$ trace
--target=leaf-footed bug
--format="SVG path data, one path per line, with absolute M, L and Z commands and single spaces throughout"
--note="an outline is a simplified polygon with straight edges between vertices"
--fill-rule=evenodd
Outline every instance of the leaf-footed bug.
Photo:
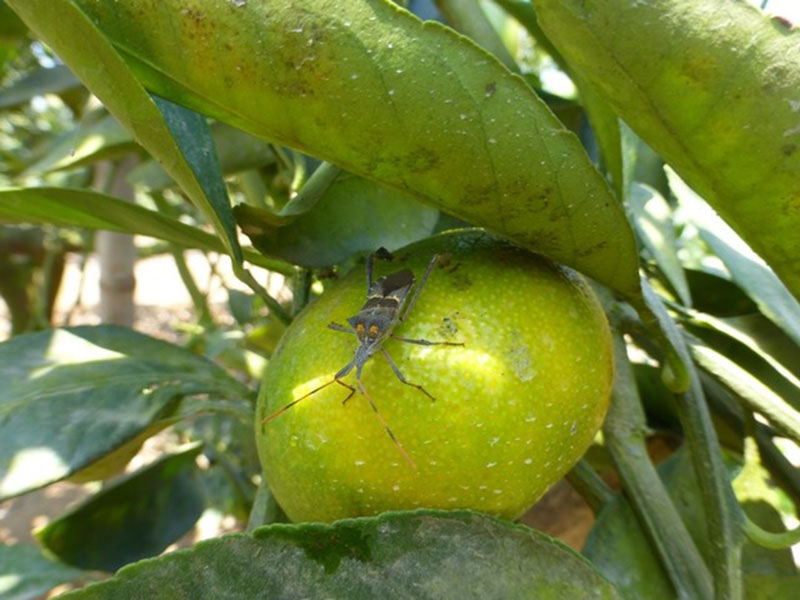
M 433 401 L 434 397 L 420 385 L 408 382 L 383 346 L 383 342 L 388 338 L 408 343 L 428 346 L 435 345 L 464 346 L 459 342 L 434 342 L 422 339 L 409 339 L 392 334 L 395 327 L 406 319 L 417 300 L 434 267 L 440 262 L 441 255 L 434 254 L 412 296 L 408 299 L 415 281 L 413 273 L 408 269 L 397 271 L 373 281 L 374 259 L 393 260 L 393 255 L 383 247 L 368 257 L 366 263 L 367 287 L 367 300 L 356 315 L 348 319 L 349 328 L 337 323 L 331 323 L 327 326 L 333 330 L 357 335 L 358 343 L 353 359 L 338 371 L 332 379 L 289 403 L 264 419 L 263 423 L 270 421 L 300 402 L 336 382 L 347 389 L 349 393 L 341 403 L 345 404 L 355 393 L 356 388 L 340 380 L 356 368 L 356 386 L 366 399 L 387 433 L 408 463 L 415 469 L 415 464 L 394 434 L 361 381 L 361 373 L 366 362 L 378 351 L 382 353 L 396 376 L 402 383 L 417 389 Z

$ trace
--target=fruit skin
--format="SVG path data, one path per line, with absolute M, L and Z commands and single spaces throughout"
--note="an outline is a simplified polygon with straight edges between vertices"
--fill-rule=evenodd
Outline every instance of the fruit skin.
M 256 436 L 262 469 L 277 501 L 292 521 L 326 521 L 417 507 L 475 509 L 511 519 L 519 517 L 582 456 L 601 424 L 608 405 L 613 376 L 611 338 L 605 314 L 586 281 L 575 272 L 472 229 L 443 233 L 395 252 L 393 263 L 376 262 L 376 278 L 408 266 L 419 279 L 433 253 L 446 253 L 450 263 L 433 271 L 412 312 L 394 332 L 402 337 L 463 342 L 465 346 L 418 346 L 389 339 L 384 345 L 407 380 L 422 385 L 437 399 L 433 403 L 417 390 L 399 382 L 382 356 L 377 355 L 363 368 L 362 381 L 399 441 L 417 464 L 416 471 L 407 464 L 360 393 L 342 406 L 348 390 L 334 383 L 266 424 L 265 417 L 328 380 L 353 357 L 357 337 L 326 329 L 331 320 L 342 324 L 357 312 L 366 298 L 364 268 L 356 268 L 306 308 L 287 330 L 265 373 L 257 405 Z

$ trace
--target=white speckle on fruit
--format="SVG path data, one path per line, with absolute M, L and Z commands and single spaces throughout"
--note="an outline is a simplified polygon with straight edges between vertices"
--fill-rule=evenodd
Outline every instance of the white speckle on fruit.
M 532 465 L 533 459 L 531 458 L 527 458 L 524 460 L 524 464 L 530 465 L 531 463 Z
M 355 466 L 363 466 L 365 463 L 365 461 L 361 460 L 355 460 L 354 463 Z
M 547 429 L 550 429 L 554 427 L 553 423 L 548 423 L 546 426 Z
M 490 462 L 486 464 L 486 468 L 492 468 L 496 466 L 497 464 L 497 462 Z
M 529 415 L 524 419 L 526 423 L 531 423 L 536 421 L 536 417 L 533 415 Z
M 362 494 L 364 493 L 364 489 L 362 488 L 358 488 L 357 491 L 358 493 Z
M 501 438 L 498 436 L 496 436 L 489 441 L 489 445 L 492 447 L 496 445 L 500 440 Z
M 498 489 L 494 489 L 493 492 L 494 494 L 499 495 L 503 493 L 503 490 Z
M 394 485 L 392 488 L 392 490 L 396 492 L 400 490 L 400 486 L 398 485 Z

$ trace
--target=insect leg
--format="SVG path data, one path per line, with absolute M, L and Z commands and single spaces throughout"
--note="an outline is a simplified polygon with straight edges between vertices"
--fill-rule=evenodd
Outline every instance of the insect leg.
M 327 327 L 332 330 L 347 333 L 355 333 L 351 328 L 344 326 L 334 322 L 330 322 Z
M 390 337 L 396 340 L 408 343 L 427 346 L 436 345 L 464 346 L 464 343 L 458 342 L 441 341 L 437 342 L 430 341 L 422 339 L 411 339 L 398 336 L 391 334 Z
M 392 431 L 388 424 L 367 392 L 365 387 L 358 377 L 356 381 L 359 389 L 368 401 L 371 407 L 387 433 L 398 449 L 404 458 L 412 468 L 417 469 L 416 465 Z
M 381 351 L 388 362 L 393 371 L 399 380 L 404 384 L 414 387 L 420 391 L 431 399 L 431 401 L 435 401 L 435 398 L 429 393 L 419 384 L 415 384 L 406 380 L 388 353 L 384 348 L 381 348 Z
M 399 318 L 400 322 L 404 321 L 415 303 L 434 267 L 438 263 L 440 256 L 436 253 L 429 263 L 424 274 L 416 288 L 412 297 L 406 306 Z

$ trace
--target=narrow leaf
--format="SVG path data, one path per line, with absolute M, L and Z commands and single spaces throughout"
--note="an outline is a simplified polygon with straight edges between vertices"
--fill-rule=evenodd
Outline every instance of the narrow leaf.
M 185 396 L 208 394 L 214 400 L 221 398 L 246 398 L 250 392 L 211 362 L 184 349 L 117 326 L 87 326 L 52 330 L 14 337 L 0 345 L 0 381 L 6 382 L 0 389 L 0 498 L 18 495 L 64 478 L 104 457 L 156 423 L 172 417 Z
M 92 191 L 80 189 L 42 187 L 38 188 L 0 188 L 0 223 L 55 224 L 61 226 L 72 226 L 140 234 L 171 242 L 186 248 L 195 248 L 223 253 L 226 249 L 218 237 L 157 212 L 146 209 L 138 205 Z M 271 270 L 288 274 L 293 273 L 293 267 L 287 263 L 266 257 L 250 248 L 245 248 L 244 255 L 249 262 Z
M 635 244 L 628 224 L 602 176 L 594 169 L 576 137 L 564 128 L 521 78 L 508 72 L 492 57 L 461 36 L 436 23 L 424 23 L 389 0 L 311 0 L 304 2 L 252 0 L 243 3 L 166 0 L 156 4 L 143 0 L 112 4 L 75 0 L 117 46 L 151 91 L 248 131 L 324 159 L 358 175 L 407 192 L 447 212 L 500 233 L 522 245 L 570 265 L 632 297 L 639 293 Z M 214 23 L 213 37 L 203 26 Z
M 34 600 L 42 597 L 50 590 L 58 585 L 81 578 L 85 578 L 87 574 L 79 570 L 57 562 L 45 556 L 39 548 L 32 546 L 20 544 L 0 545 L 0 596 L 5 600 Z
M 66 563 L 85 569 L 113 572 L 129 563 L 158 554 L 192 527 L 202 513 L 204 506 L 203 489 L 194 460 L 203 448 L 200 443 L 185 450 L 165 457 L 119 481 L 112 484 L 38 531 L 35 535 L 45 547 Z
M 81 82 L 73 75 L 69 68 L 63 65 L 57 65 L 51 68 L 43 68 L 31 71 L 0 90 L 0 108 L 9 108 L 30 101 L 33 97 L 50 93 L 59 93 L 80 86 Z
M 275 162 L 275 156 L 268 143 L 220 122 L 216 122 L 211 125 L 211 130 L 220 164 L 224 174 L 232 174 L 261 167 Z M 134 185 L 141 185 L 152 190 L 162 190 L 167 187 L 174 185 L 174 181 L 157 161 L 149 160 L 135 167 L 127 179 Z
M 686 207 L 686 215 L 698 229 L 702 237 L 711 248 L 722 260 L 730 272 L 733 279 L 757 303 L 763 314 L 784 330 L 796 343 L 800 344 L 800 303 L 756 253 L 691 190 L 672 170 L 667 170 L 671 189 L 682 205 Z
M 57 170 L 71 169 L 99 160 L 115 158 L 138 148 L 129 132 L 112 116 L 108 115 L 90 123 L 81 123 L 73 130 L 56 140 L 43 157 L 27 169 L 27 173 L 44 173 Z
M 592 82 L 620 116 L 694 188 L 698 191 L 771 266 L 796 296 L 800 296 L 800 247 L 796 242 L 800 224 L 800 50 L 800 30 L 769 19 L 749 2 L 735 1 L 662 0 L 656 1 L 619 0 L 534 0 L 541 26 L 573 68 Z
M 671 211 L 666 201 L 657 191 L 650 187 L 639 183 L 633 183 L 628 198 L 628 205 L 632 213 L 634 224 L 640 238 L 677 293 L 684 305 L 691 306 L 691 297 L 688 284 L 681 264 L 677 255 L 677 248 L 671 216 Z
M 623 597 L 635 600 L 642 598 L 672 598 L 674 593 L 645 533 L 639 524 L 627 499 L 620 495 L 600 512 L 582 552 L 617 586 Z M 659 474 L 676 508 L 704 558 L 710 561 L 712 543 L 705 534 L 706 516 L 697 479 L 686 449 L 678 451 L 658 467 Z M 793 571 L 790 551 L 774 552 L 745 543 L 743 569 L 745 573 L 785 574 Z M 772 526 L 781 521 L 777 511 L 767 506 L 758 507 L 759 516 Z M 730 461 L 727 466 L 731 478 L 739 467 Z
M 180 551 L 124 568 L 113 579 L 64 595 L 68 599 L 186 598 L 200 599 L 230 597 L 362 599 L 371 598 L 411 598 L 418 600 L 449 598 L 619 598 L 614 589 L 588 562 L 558 542 L 531 529 L 486 516 L 461 511 L 451 512 L 426 510 L 406 513 L 386 513 L 378 517 L 345 520 L 329 525 L 272 525 L 255 530 L 252 535 L 236 534 L 199 543 L 190 550 Z
M 48 44 L 118 120 L 130 130 L 141 145 L 162 163 L 190 198 L 207 216 L 235 260 L 240 260 L 241 254 L 230 211 L 230 206 L 207 194 L 216 192 L 209 181 L 217 176 L 217 172 L 209 173 L 198 179 L 200 169 L 211 164 L 207 140 L 204 135 L 196 142 L 200 150 L 191 157 L 202 161 L 197 165 L 192 165 L 182 151 L 189 148 L 183 133 L 189 134 L 193 128 L 180 129 L 189 122 L 196 123 L 199 117 L 191 117 L 182 109 L 170 114 L 168 126 L 157 106 L 112 46 L 89 18 L 70 0 L 6 0 L 35 34 Z M 177 141 L 172 135 L 181 130 L 181 138 Z

